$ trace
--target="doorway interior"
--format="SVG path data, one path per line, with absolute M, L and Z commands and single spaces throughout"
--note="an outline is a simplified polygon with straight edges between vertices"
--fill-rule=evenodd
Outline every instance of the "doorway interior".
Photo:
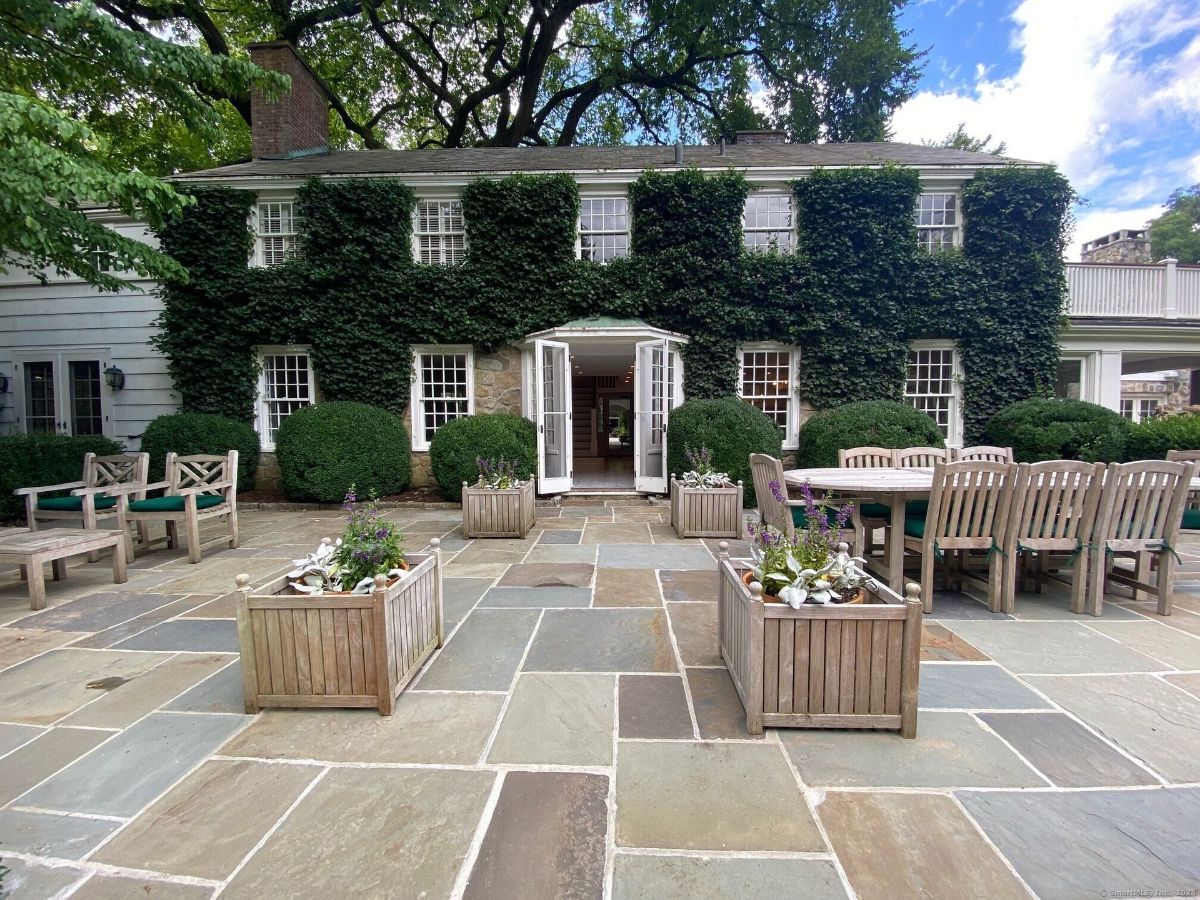
M 634 345 L 630 343 L 599 346 L 573 345 L 571 354 L 572 384 L 573 489 L 629 491 L 635 488 L 634 455 L 634 437 L 636 426 L 636 412 L 633 387 L 634 369 Z

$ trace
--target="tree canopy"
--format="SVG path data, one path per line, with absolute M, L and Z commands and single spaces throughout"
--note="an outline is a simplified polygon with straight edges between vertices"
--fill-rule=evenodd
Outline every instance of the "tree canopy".
M 1172 193 L 1167 201 L 1167 210 L 1160 216 L 1149 223 L 1151 245 L 1154 258 L 1160 260 L 1170 257 L 1186 263 L 1200 263 L 1200 182 L 1186 189 L 1181 188 Z
M 982 138 L 975 138 L 966 131 L 966 122 L 960 122 L 955 129 L 940 140 L 922 140 L 922 146 L 946 148 L 974 152 L 982 152 L 997 156 L 1003 156 L 1007 149 L 1007 144 L 1003 141 L 998 142 L 994 147 L 990 145 L 993 138 L 991 132 Z
M 921 58 L 896 23 L 905 0 L 476 0 L 427 0 L 232 0 L 220 5 L 204 0 L 97 0 L 100 6 L 133 30 L 163 30 L 196 37 L 215 57 L 238 57 L 252 41 L 289 40 L 325 84 L 335 113 L 334 141 L 367 148 L 602 143 L 709 138 L 742 128 L 781 127 L 796 141 L 883 140 L 891 112 L 913 93 Z M 246 87 L 197 85 L 207 97 L 227 101 L 248 122 L 249 93 Z
M 188 202 L 165 183 L 137 168 L 134 138 L 114 152 L 109 138 L 88 125 L 90 121 L 104 121 L 110 130 L 123 129 L 147 147 L 156 139 L 137 126 L 147 120 L 165 123 L 197 142 L 215 138 L 220 116 L 206 98 L 248 91 L 255 85 L 274 93 L 286 88 L 287 77 L 264 73 L 243 59 L 214 56 L 194 46 L 176 43 L 123 26 L 88 2 L 55 2 L 51 0 L 6 0 L 0 6 L 0 208 L 0 271 L 16 266 L 43 278 L 46 270 L 73 274 L 111 291 L 122 285 L 114 270 L 156 278 L 183 275 L 177 263 L 146 244 L 123 235 L 88 217 L 87 208 L 112 208 L 158 228 Z

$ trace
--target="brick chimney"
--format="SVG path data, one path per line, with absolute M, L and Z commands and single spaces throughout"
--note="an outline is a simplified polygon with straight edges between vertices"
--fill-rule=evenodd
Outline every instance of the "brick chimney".
M 256 89 L 251 92 L 251 106 L 252 155 L 256 159 L 283 159 L 329 152 L 329 106 L 327 95 L 310 69 L 286 40 L 249 45 L 251 61 L 261 68 L 291 76 L 291 89 L 273 102 Z
M 735 132 L 734 143 L 740 145 L 775 144 L 787 144 L 787 132 L 782 130 L 740 130 Z

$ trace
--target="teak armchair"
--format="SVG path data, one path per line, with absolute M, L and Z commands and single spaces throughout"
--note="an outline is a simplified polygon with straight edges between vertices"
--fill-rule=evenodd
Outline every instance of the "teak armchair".
M 1185 507 L 1182 513 L 1181 530 L 1190 533 L 1200 532 L 1200 494 L 1189 492 Z M 1167 461 L 1183 462 L 1191 464 L 1194 468 L 1196 475 L 1200 475 L 1200 450 L 1168 450 L 1166 456 Z
M 226 455 L 201 455 L 179 456 L 171 451 L 166 455 L 165 480 L 144 486 L 143 491 L 166 490 L 162 497 L 129 500 L 129 490 L 119 488 L 108 492 L 117 496 L 118 520 L 123 528 L 130 520 L 141 524 L 156 521 L 165 521 L 168 549 L 178 547 L 178 524 L 181 520 L 186 528 L 189 561 L 196 564 L 202 559 L 198 525 L 201 520 L 222 516 L 227 517 L 229 535 L 228 544 L 231 549 L 238 547 L 238 524 L 236 502 L 236 488 L 238 465 L 238 451 L 232 450 Z
M 797 528 L 807 528 L 807 507 L 803 501 L 789 498 L 781 461 L 766 454 L 750 454 L 751 471 L 762 522 L 778 530 L 790 540 L 794 538 Z M 855 547 L 856 537 L 852 528 L 839 530 L 837 539 Z M 782 497 L 782 501 L 776 497 L 776 492 Z M 772 491 L 772 481 L 775 487 Z

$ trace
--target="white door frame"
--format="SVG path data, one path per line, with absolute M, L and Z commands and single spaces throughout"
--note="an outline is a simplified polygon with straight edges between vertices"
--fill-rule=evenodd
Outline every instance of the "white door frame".
M 664 337 L 635 343 L 634 394 L 634 446 L 635 490 L 649 493 L 667 493 L 669 473 L 667 469 L 670 412 L 682 402 L 682 359 L 678 344 Z
M 104 370 L 111 365 L 111 349 L 96 347 L 52 347 L 39 350 L 19 350 L 13 353 L 13 410 L 18 431 L 29 434 L 26 418 L 26 396 L 27 390 L 25 364 L 31 362 L 50 362 L 54 381 L 55 407 L 54 433 L 69 435 L 74 433 L 71 403 L 70 362 L 96 362 L 99 367 L 99 385 L 101 413 L 102 436 L 114 437 L 112 390 L 106 384 Z
M 534 373 L 535 419 L 537 437 L 538 493 L 560 493 L 571 490 L 573 471 L 572 396 L 570 358 L 570 345 L 564 342 L 539 339 L 534 341 Z M 560 457 L 553 466 L 548 465 L 548 456 L 556 443 Z M 558 396 L 546 390 L 547 382 L 560 388 Z M 557 369 L 551 372 L 547 380 L 547 369 Z

